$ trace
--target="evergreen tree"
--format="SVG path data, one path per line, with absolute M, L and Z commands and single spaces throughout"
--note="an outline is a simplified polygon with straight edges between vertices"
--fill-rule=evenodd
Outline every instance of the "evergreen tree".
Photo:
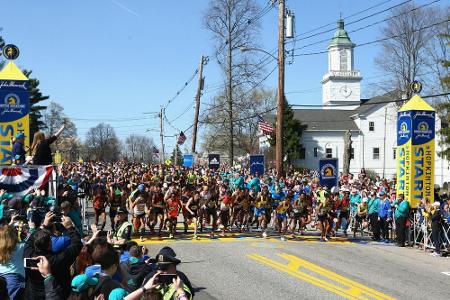
M 450 160 L 450 125 L 449 127 L 450 121 L 450 100 L 447 99 L 438 105 L 438 111 L 440 112 L 441 122 L 441 128 L 440 132 L 441 136 L 441 140 L 439 142 L 443 147 L 444 150 L 438 153 L 440 156 Z M 447 75 L 441 78 L 442 85 L 445 92 L 450 91 L 450 73 L 448 71 Z M 450 60 L 443 60 L 442 63 L 445 68 L 449 71 L 450 69 Z M 450 34 L 443 35 L 450 41 Z M 450 42 L 448 42 L 446 46 L 450 46 Z
M 286 98 L 284 98 L 283 121 L 283 151 L 286 158 L 285 163 L 292 164 L 295 160 L 300 158 L 303 154 L 301 148 L 301 139 L 302 133 L 305 127 L 300 121 L 294 118 L 294 113 Z M 269 141 L 272 147 L 276 145 L 276 137 L 274 132 L 270 138 Z M 276 129 L 276 123 L 274 127 Z
M 2 56 L 2 52 L 4 45 L 5 47 L 5 42 L 2 36 L 0 36 L 0 57 Z M 3 69 L 4 64 L 4 60 L 2 59 L 0 59 L 0 70 Z
M 45 124 L 42 120 L 42 112 L 48 107 L 38 104 L 41 102 L 49 99 L 49 96 L 44 96 L 41 92 L 39 88 L 39 84 L 40 84 L 39 80 L 34 78 L 30 78 L 32 71 L 24 70 L 24 74 L 29 78 L 30 104 L 30 138 L 34 137 L 33 134 L 41 129 L 47 128 Z
M 183 155 L 178 144 L 177 144 L 175 148 L 172 152 L 171 156 L 171 160 L 174 165 L 178 165 L 179 166 L 183 164 Z M 177 159 L 175 162 L 175 154 L 177 154 Z

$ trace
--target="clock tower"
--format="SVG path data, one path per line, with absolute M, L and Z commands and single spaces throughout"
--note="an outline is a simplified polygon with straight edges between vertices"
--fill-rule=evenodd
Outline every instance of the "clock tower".
M 323 108 L 328 109 L 332 108 L 349 110 L 357 108 L 360 104 L 360 82 L 362 78 L 359 71 L 354 69 L 354 50 L 355 44 L 351 42 L 350 38 L 344 28 L 344 21 L 340 18 L 337 24 L 337 30 L 328 46 L 328 71 L 323 77 L 322 83 L 323 95 Z

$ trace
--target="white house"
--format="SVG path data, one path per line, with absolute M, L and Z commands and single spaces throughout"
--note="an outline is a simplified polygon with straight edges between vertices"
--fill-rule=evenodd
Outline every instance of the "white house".
M 301 146 L 304 150 L 304 156 L 296 162 L 300 166 L 312 169 L 318 169 L 320 158 L 338 158 L 341 172 L 343 167 L 344 135 L 348 129 L 352 134 L 352 157 L 350 167 L 352 173 L 358 173 L 361 168 L 370 169 L 382 176 L 393 178 L 396 173 L 397 106 L 390 101 L 397 99 L 394 95 L 389 93 L 367 100 L 361 100 L 361 84 L 362 77 L 359 71 L 354 68 L 354 46 L 344 28 L 344 20 L 338 20 L 338 29 L 328 46 L 328 69 L 322 80 L 323 93 L 322 97 L 323 105 L 321 109 L 294 109 L 294 116 L 306 126 L 302 137 Z M 435 183 L 441 185 L 445 182 L 450 182 L 450 166 L 448 161 L 440 158 L 436 152 L 435 173 Z M 440 137 L 436 136 L 436 151 L 441 151 L 438 141 Z M 440 128 L 440 120 L 436 120 L 436 133 Z

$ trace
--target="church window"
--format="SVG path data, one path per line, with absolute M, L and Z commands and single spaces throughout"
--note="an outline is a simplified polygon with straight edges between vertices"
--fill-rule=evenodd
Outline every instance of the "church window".
M 395 160 L 396 159 L 397 149 L 395 148 L 393 148 L 393 159 Z
M 374 132 L 375 126 L 374 122 L 369 122 L 369 131 Z
M 318 157 L 318 148 L 316 147 L 315 146 L 313 151 L 314 153 L 314 157 Z
M 332 148 L 326 148 L 326 158 L 332 158 Z
M 350 159 L 354 159 L 354 152 L 355 152 L 353 147 L 351 148 Z
M 376 147 L 377 148 L 373 148 L 373 158 L 374 160 L 378 160 L 380 157 L 380 148 Z
M 340 61 L 340 70 L 348 70 L 348 53 L 346 49 L 342 49 L 340 53 L 341 58 Z

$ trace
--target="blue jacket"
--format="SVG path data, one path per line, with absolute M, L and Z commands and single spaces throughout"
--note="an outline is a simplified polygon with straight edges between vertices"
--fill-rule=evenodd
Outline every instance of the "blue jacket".
M 391 214 L 391 207 L 390 202 L 388 198 L 387 197 L 384 201 L 380 201 L 379 207 L 378 210 L 378 214 L 380 218 L 390 218 Z
M 16 160 L 17 160 L 19 164 L 23 164 L 25 162 L 25 158 L 26 152 L 22 143 L 18 141 L 16 141 L 13 146 L 12 149 L 12 157 L 13 161 Z

